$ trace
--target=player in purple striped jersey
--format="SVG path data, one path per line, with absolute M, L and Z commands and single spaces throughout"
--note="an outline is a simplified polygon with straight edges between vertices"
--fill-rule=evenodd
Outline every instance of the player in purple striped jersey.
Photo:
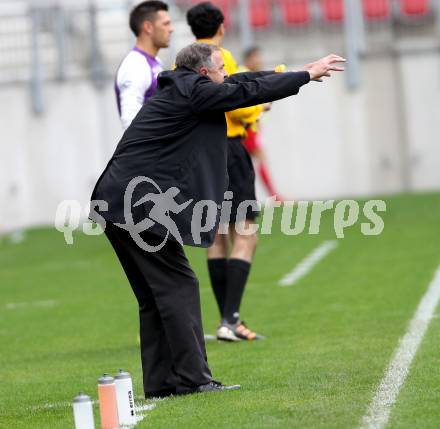
M 125 56 L 118 69 L 115 81 L 115 89 L 118 108 L 122 124 L 124 130 L 128 127 L 141 108 L 156 90 L 157 84 L 157 76 L 162 70 L 161 62 L 157 57 L 159 50 L 169 46 L 171 34 L 174 30 L 171 22 L 167 4 L 161 1 L 149 0 L 139 4 L 131 11 L 129 21 L 130 27 L 136 38 L 135 47 Z

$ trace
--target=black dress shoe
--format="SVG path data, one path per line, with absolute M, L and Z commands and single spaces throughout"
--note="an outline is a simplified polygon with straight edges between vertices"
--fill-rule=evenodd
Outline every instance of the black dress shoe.
M 228 386 L 224 385 L 220 382 L 213 380 L 210 381 L 210 382 L 206 384 L 200 385 L 192 389 L 186 391 L 178 392 L 178 394 L 186 394 L 199 393 L 214 392 L 230 390 L 236 390 L 241 389 L 241 385 L 230 385 Z

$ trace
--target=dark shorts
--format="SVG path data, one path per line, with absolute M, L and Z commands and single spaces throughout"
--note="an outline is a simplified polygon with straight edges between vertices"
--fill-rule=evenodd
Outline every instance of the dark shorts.
M 228 155 L 227 166 L 229 178 L 229 185 L 228 190 L 233 193 L 230 223 L 246 219 L 253 220 L 258 216 L 259 210 L 254 207 L 242 205 L 240 211 L 238 219 L 237 217 L 238 209 L 241 203 L 245 201 L 252 201 L 256 202 L 255 185 L 255 174 L 253 164 L 250 156 L 243 144 L 241 138 L 228 138 Z

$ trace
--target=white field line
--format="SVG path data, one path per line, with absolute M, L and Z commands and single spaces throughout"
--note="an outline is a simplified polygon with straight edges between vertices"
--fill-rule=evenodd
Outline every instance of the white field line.
M 152 404 L 136 405 L 135 404 L 135 409 L 136 413 L 142 413 L 146 411 L 150 411 L 157 407 L 155 403 Z
M 135 406 L 136 414 L 136 425 L 147 417 L 147 413 L 145 412 L 150 411 L 156 408 L 156 404 L 154 403 L 152 404 L 148 404 L 141 406 Z
M 134 428 L 137 424 L 145 419 L 147 415 L 147 412 L 152 410 L 156 408 L 156 403 L 148 404 L 144 404 L 140 405 L 135 403 L 136 419 L 136 423 L 134 426 L 130 426 L 130 428 Z M 61 409 L 71 407 L 73 405 L 69 402 L 60 402 L 51 404 L 50 403 L 33 406 L 29 407 L 28 409 L 33 412 L 37 411 L 44 411 L 54 409 Z M 95 406 L 99 404 L 99 401 L 92 401 L 92 404 Z
M 205 334 L 204 336 L 204 340 L 207 341 L 216 341 L 217 339 L 218 338 L 214 335 L 210 334 Z
M 57 301 L 53 300 L 46 300 L 42 301 L 33 301 L 27 302 L 9 303 L 5 304 L 4 307 L 5 308 L 9 310 L 26 309 L 24 308 L 35 307 L 44 308 L 56 306 L 57 305 Z
M 409 325 L 405 336 L 401 339 L 399 344 L 371 403 L 366 414 L 362 420 L 361 429 L 381 429 L 385 427 L 388 421 L 391 409 L 395 402 L 402 386 L 409 371 L 412 361 L 425 334 L 440 300 L 440 268 L 439 266 L 427 291 L 420 302 L 418 307 Z
M 49 403 L 36 405 L 26 408 L 31 411 L 41 411 L 53 409 L 57 409 L 68 408 L 72 406 L 72 403 L 65 401 L 66 402 Z M 138 404 L 136 400 L 135 405 L 135 412 L 141 414 L 147 411 L 150 411 L 157 407 L 155 403 L 149 404 Z M 99 405 L 99 401 L 97 400 L 91 403 L 95 406 Z
M 338 245 L 338 241 L 334 240 L 330 241 L 326 241 L 322 243 L 316 248 L 305 258 L 297 265 L 296 265 L 292 271 L 288 273 L 279 281 L 278 286 L 284 287 L 291 286 L 306 275 L 324 258 L 335 249 Z
M 58 402 L 56 403 L 48 403 L 36 405 L 31 406 L 27 407 L 27 410 L 35 412 L 48 410 L 55 409 L 67 408 L 73 405 L 69 402 Z

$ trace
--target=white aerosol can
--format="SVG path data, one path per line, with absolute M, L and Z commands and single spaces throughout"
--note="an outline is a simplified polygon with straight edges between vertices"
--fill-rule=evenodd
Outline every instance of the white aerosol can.
M 130 374 L 120 369 L 118 374 L 115 375 L 115 381 L 117 401 L 119 421 L 119 425 L 122 427 L 128 427 L 136 425 L 136 419 L 133 388 L 132 381 Z
M 74 415 L 75 429 L 95 429 L 93 411 L 92 403 L 91 398 L 83 393 L 79 393 L 73 400 L 73 411 Z

